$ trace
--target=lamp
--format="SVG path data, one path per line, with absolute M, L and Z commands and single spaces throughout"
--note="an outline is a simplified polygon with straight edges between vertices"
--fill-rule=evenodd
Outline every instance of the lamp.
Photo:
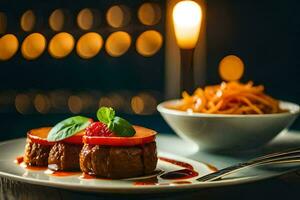
M 194 50 L 197 43 L 200 31 L 201 21 L 202 17 L 202 13 L 201 8 L 196 2 L 188 0 L 184 0 L 186 1 L 181 1 L 176 4 L 173 10 L 173 20 L 176 39 L 178 45 L 180 49 L 181 62 L 180 85 L 180 91 L 187 90 L 190 94 L 194 88 L 194 81 L 193 64 Z

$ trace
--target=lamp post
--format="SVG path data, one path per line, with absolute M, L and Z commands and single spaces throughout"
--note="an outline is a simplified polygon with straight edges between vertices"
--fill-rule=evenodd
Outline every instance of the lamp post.
M 202 13 L 201 8 L 196 2 L 188 0 L 184 0 L 186 1 L 181 1 L 176 4 L 173 10 L 173 21 L 175 33 L 176 40 L 178 45 L 180 49 L 181 62 L 180 71 L 180 91 L 186 91 L 190 93 L 194 90 L 194 75 L 193 68 L 194 50 L 197 43 L 200 31 L 201 22 L 202 18 Z

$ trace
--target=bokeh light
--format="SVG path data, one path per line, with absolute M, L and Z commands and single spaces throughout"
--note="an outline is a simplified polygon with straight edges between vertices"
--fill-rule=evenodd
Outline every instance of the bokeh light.
M 139 114 L 143 113 L 144 109 L 145 106 L 144 101 L 141 97 L 137 96 L 133 96 L 135 97 L 132 97 L 131 102 L 131 107 L 134 113 Z
M 37 111 L 42 114 L 45 114 L 49 112 L 51 106 L 49 98 L 46 95 L 42 94 L 37 94 L 34 99 L 34 106 Z
M 105 97 L 101 97 L 99 101 L 99 107 L 105 106 L 108 107 L 114 107 L 113 101 L 108 97 L 104 96 Z
M 103 44 L 103 40 L 101 36 L 97 33 L 93 32 L 89 32 L 91 33 L 87 33 L 80 37 L 77 43 L 76 48 L 77 53 L 81 58 L 88 59 L 93 57 L 97 55 L 101 49 Z
M 144 32 L 137 38 L 136 45 L 137 52 L 142 55 L 148 57 L 153 55 L 161 48 L 163 41 L 162 35 L 158 32 L 154 30 L 149 30 Z
M 57 9 L 55 10 L 51 13 L 51 14 L 49 18 L 49 24 L 50 28 L 54 31 L 61 31 L 63 28 L 65 24 L 65 15 L 63 10 L 61 9 Z
M 22 16 L 21 15 L 20 25 L 23 30 L 27 32 L 32 31 L 35 25 L 36 21 L 36 17 L 33 11 L 31 10 L 26 10 L 28 11 L 24 12 Z
M 15 35 L 11 34 L 7 34 L 0 38 L 0 60 L 8 60 L 14 56 L 18 49 L 19 45 L 18 39 L 17 39 Z
M 72 35 L 68 33 L 64 32 L 63 32 L 56 34 L 50 41 L 48 49 L 48 50 L 51 56 L 55 58 L 63 58 L 69 55 L 72 51 L 73 50 L 75 41 Z
M 109 8 L 106 14 L 106 19 L 108 24 L 113 27 L 116 28 L 123 27 L 129 24 L 131 17 L 130 12 L 128 7 L 123 5 L 116 5 Z
M 6 32 L 7 24 L 7 17 L 5 13 L 1 12 L 0 13 L 0 34 L 2 34 Z
M 18 112 L 22 114 L 26 114 L 29 110 L 31 106 L 31 102 L 30 97 L 26 94 L 24 94 L 20 93 L 22 94 L 17 94 L 15 98 L 15 107 Z
M 150 26 L 153 25 L 157 24 L 160 21 L 161 17 L 161 9 L 159 5 L 155 3 L 144 3 L 139 7 L 138 14 L 138 18 L 142 24 Z
M 89 30 L 98 25 L 100 21 L 100 17 L 98 13 L 94 10 L 89 8 L 84 8 L 78 13 L 77 18 L 77 25 L 83 30 Z
M 129 34 L 125 32 L 121 31 L 118 31 L 113 33 L 107 38 L 105 48 L 108 54 L 114 57 L 118 57 L 121 56 L 126 53 L 129 48 L 131 44 L 131 38 Z
M 46 39 L 42 34 L 38 33 L 33 33 L 29 35 L 24 39 L 24 40 L 21 47 L 21 50 L 23 57 L 29 60 L 32 60 L 38 58 L 44 51 L 46 47 Z
M 73 95 L 69 97 L 68 101 L 68 105 L 69 109 L 72 113 L 77 114 L 81 112 L 83 107 L 83 103 L 81 98 L 79 96 Z
M 227 56 L 226 56 L 220 61 L 219 66 L 219 73 L 222 79 L 226 81 L 235 81 L 239 80 L 242 76 L 244 72 L 244 64 L 242 60 L 237 56 L 233 55 L 229 55 Z

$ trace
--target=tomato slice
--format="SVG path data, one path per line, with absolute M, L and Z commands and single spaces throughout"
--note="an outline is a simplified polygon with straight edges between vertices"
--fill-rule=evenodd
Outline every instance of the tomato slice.
M 56 143 L 52 142 L 48 142 L 47 139 L 48 134 L 50 131 L 52 127 L 43 127 L 41 128 L 33 129 L 27 132 L 27 136 L 33 143 L 37 143 L 43 145 L 53 145 Z
M 27 136 L 32 142 L 37 143 L 43 145 L 53 145 L 56 143 L 47 141 L 47 138 L 48 134 L 52 128 L 53 127 L 43 127 L 41 128 L 33 129 L 28 132 L 27 135 Z M 60 142 L 62 142 L 74 144 L 82 144 L 82 138 L 85 132 L 85 130 L 82 131 L 71 137 L 65 139 Z
M 85 133 L 85 130 L 79 132 L 75 135 L 70 137 L 63 140 L 62 141 L 62 142 L 74 144 L 82 144 L 82 139 Z
M 156 131 L 146 128 L 138 126 L 133 126 L 136 131 L 136 134 L 132 137 L 114 137 L 94 136 L 83 136 L 83 142 L 87 144 L 98 145 L 117 146 L 132 146 L 141 145 L 155 141 L 155 137 L 157 133 Z

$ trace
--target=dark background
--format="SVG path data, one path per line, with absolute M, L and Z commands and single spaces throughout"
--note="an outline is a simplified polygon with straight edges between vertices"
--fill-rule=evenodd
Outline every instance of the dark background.
M 207 55 L 208 59 L 207 76 L 207 84 L 211 84 L 220 81 L 218 75 L 218 64 L 225 55 L 234 54 L 240 57 L 245 62 L 245 73 L 242 80 L 245 81 L 253 80 L 255 84 L 262 84 L 266 87 L 266 92 L 278 99 L 294 102 L 300 104 L 300 98 L 299 76 L 300 70 L 299 51 L 300 37 L 300 15 L 299 10 L 300 2 L 293 0 L 282 1 L 260 0 L 250 1 L 252 0 L 229 0 L 225 1 L 219 0 L 207 0 L 208 7 L 207 12 Z M 291 128 L 300 130 L 300 120 L 298 119 Z
M 164 16 L 156 26 L 146 26 L 140 23 L 136 15 L 138 8 L 144 2 L 140 1 L 120 0 L 103 1 L 89 0 L 79 1 L 75 3 L 71 0 L 58 0 L 44 1 L 29 0 L 16 3 L 9 1 L 0 1 L 0 10 L 6 14 L 8 19 L 8 23 L 7 33 L 13 33 L 21 41 L 32 32 L 39 32 L 46 36 L 47 43 L 57 33 L 50 28 L 48 24 L 48 18 L 53 10 L 58 8 L 67 10 L 70 14 L 70 24 L 62 30 L 72 34 L 76 41 L 85 33 L 93 31 L 97 32 L 105 39 L 112 33 L 116 31 L 126 31 L 132 38 L 132 44 L 128 52 L 123 56 L 116 58 L 109 56 L 103 48 L 98 55 L 91 59 L 85 60 L 80 58 L 74 50 L 69 56 L 62 59 L 57 59 L 53 58 L 46 52 L 36 60 L 28 61 L 22 58 L 20 51 L 11 60 L 0 63 L 3 71 L 0 75 L 0 89 L 7 89 L 24 90 L 33 89 L 48 90 L 64 88 L 72 90 L 81 90 L 94 89 L 107 92 L 108 91 L 125 89 L 134 91 L 137 90 L 149 89 L 161 91 L 163 87 L 163 67 L 164 60 L 163 56 L 164 49 L 162 48 L 159 52 L 149 59 L 138 54 L 135 50 L 135 40 L 139 34 L 146 30 L 157 30 L 163 34 L 164 30 Z M 131 21 L 127 26 L 119 28 L 110 27 L 106 21 L 105 16 L 107 10 L 112 6 L 122 4 L 128 6 L 132 13 Z M 87 31 L 81 30 L 76 23 L 76 17 L 78 12 L 85 8 L 90 8 L 99 10 L 101 24 Z M 20 19 L 23 13 L 30 9 L 34 11 L 37 19 L 37 23 L 33 30 L 29 33 L 24 31 L 20 28 Z M 162 9 L 165 9 L 164 1 L 152 1 L 160 3 Z M 147 76 L 147 74 L 152 74 L 152 76 Z
M 0 92 L 13 91 L 17 93 L 35 90 L 43 92 L 59 89 L 64 89 L 76 93 L 82 91 L 96 90 L 105 93 L 122 90 L 128 91 L 129 96 L 142 91 L 150 91 L 155 93 L 158 102 L 163 100 L 164 88 L 164 47 L 156 54 L 149 58 L 143 57 L 136 52 L 134 42 L 137 36 L 145 30 L 151 29 L 158 30 L 164 37 L 165 21 L 165 1 L 161 0 L 153 1 L 160 4 L 163 11 L 163 17 L 156 26 L 147 27 L 138 22 L 136 12 L 138 8 L 144 1 L 115 0 L 105 1 L 88 0 L 75 2 L 70 0 L 56 0 L 46 1 L 28 0 L 19 2 L 5 1 L 0 1 L 0 11 L 5 12 L 8 18 L 8 26 L 7 33 L 14 33 L 20 41 L 29 34 L 20 29 L 19 20 L 23 12 L 29 9 L 33 9 L 40 20 L 39 24 L 34 31 L 42 32 L 48 40 L 56 33 L 49 28 L 47 19 L 53 9 L 60 8 L 66 8 L 72 12 L 74 24 L 66 30 L 71 33 L 77 39 L 86 32 L 80 30 L 75 23 L 75 16 L 81 8 L 90 7 L 100 10 L 102 21 L 100 26 L 92 30 L 100 33 L 105 40 L 110 33 L 119 30 L 127 31 L 133 37 L 133 42 L 128 52 L 119 58 L 112 58 L 102 49 L 95 58 L 87 60 L 80 59 L 74 52 L 66 58 L 60 60 L 52 59 L 46 51 L 39 59 L 32 61 L 27 61 L 23 59 L 19 51 L 10 61 L 0 62 Z M 242 81 L 252 80 L 257 84 L 264 84 L 269 94 L 279 99 L 300 103 L 299 72 L 299 52 L 300 14 L 298 10 L 300 3 L 296 1 L 246 0 L 207 0 L 207 84 L 215 84 L 220 82 L 218 74 L 218 64 L 223 57 L 229 54 L 234 54 L 240 57 L 245 63 L 245 73 Z M 68 112 L 50 112 L 46 114 L 41 114 L 33 111 L 27 114 L 19 114 L 12 104 L 0 106 L 0 140 L 4 140 L 24 136 L 28 129 L 35 127 L 51 125 L 72 114 Z M 110 6 L 121 3 L 129 6 L 132 11 L 132 21 L 127 27 L 116 29 L 110 28 L 104 20 L 105 12 Z M 160 132 L 172 132 L 157 112 L 146 115 L 136 115 L 131 112 L 123 112 L 119 114 L 129 119 L 132 123 L 139 124 L 156 129 Z M 299 119 L 291 128 L 300 129 Z M 85 115 L 94 116 L 93 112 L 85 111 Z

